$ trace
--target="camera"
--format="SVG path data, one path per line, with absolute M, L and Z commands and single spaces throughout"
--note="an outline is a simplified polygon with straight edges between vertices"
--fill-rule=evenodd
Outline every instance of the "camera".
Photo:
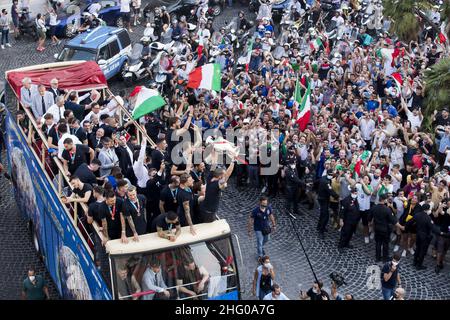
M 345 279 L 344 278 L 340 273 L 336 272 L 332 272 L 329 276 L 331 280 L 335 283 L 336 287 L 339 287 L 343 285 L 346 285 Z

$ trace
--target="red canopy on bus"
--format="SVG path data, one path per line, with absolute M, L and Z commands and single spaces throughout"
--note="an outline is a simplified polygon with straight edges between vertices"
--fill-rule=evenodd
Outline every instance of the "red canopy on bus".
M 43 65 L 34 69 L 33 67 L 14 70 L 7 72 L 7 80 L 20 99 L 20 89 L 22 86 L 22 80 L 26 77 L 31 78 L 33 84 L 42 84 L 50 88 L 50 81 L 56 77 L 58 80 L 60 89 L 70 89 L 78 91 L 93 89 L 98 89 L 107 87 L 107 81 L 102 71 L 96 62 L 92 61 L 86 61 L 88 62 L 77 63 L 72 65 L 68 65 L 64 63 L 59 63 Z

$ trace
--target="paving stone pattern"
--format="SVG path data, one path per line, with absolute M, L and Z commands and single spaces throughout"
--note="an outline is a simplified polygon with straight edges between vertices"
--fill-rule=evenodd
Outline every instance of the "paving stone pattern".
M 318 217 L 318 210 L 309 211 L 302 207 L 303 214 L 293 224 L 284 209 L 284 198 L 280 196 L 271 200 L 279 226 L 266 247 L 266 252 L 270 257 L 276 271 L 276 281 L 281 285 L 284 292 L 292 299 L 297 299 L 299 290 L 307 290 L 311 285 L 314 278 L 293 228 L 298 231 L 318 278 L 323 280 L 327 289 L 330 285 L 329 274 L 334 271 L 342 272 L 348 284 L 340 289 L 340 293 L 351 293 L 358 299 L 381 299 L 380 289 L 372 288 L 379 284 L 378 274 L 371 274 L 371 270 L 378 270 L 374 260 L 375 250 L 373 241 L 366 246 L 360 234 L 356 235 L 351 243 L 356 247 L 340 254 L 337 250 L 338 232 L 330 231 L 323 240 L 318 237 L 315 229 Z M 18 211 L 11 193 L 9 182 L 2 177 L 0 181 L 0 254 L 0 299 L 16 299 L 20 297 L 21 284 L 29 265 L 33 265 L 39 274 L 43 274 L 49 284 L 52 297 L 57 298 L 58 294 L 44 266 L 35 253 L 26 228 L 26 223 Z M 241 285 L 244 290 L 243 299 L 255 299 L 251 295 L 251 285 L 256 264 L 256 237 L 247 235 L 247 219 L 252 208 L 257 205 L 260 192 L 246 188 L 238 190 L 231 181 L 228 189 L 224 192 L 219 212 L 220 216 L 227 219 L 233 232 L 238 235 L 244 261 L 240 268 Z M 433 272 L 434 262 L 428 255 L 425 260 L 428 270 L 417 272 L 411 265 L 413 259 L 409 256 L 400 263 L 402 281 L 409 299 L 450 299 L 450 263 L 438 276 Z M 35 51 L 36 44 L 28 40 L 12 41 L 13 47 L 0 51 L 0 78 L 4 79 L 4 71 L 15 68 L 54 61 L 53 55 L 62 49 L 64 42 L 58 46 L 50 46 L 42 53 Z M 239 8 L 228 9 L 214 21 L 214 27 L 219 28 L 238 16 Z M 123 89 L 130 92 L 131 88 L 123 88 L 123 83 L 113 80 L 110 85 L 113 92 Z M 131 35 L 132 41 L 138 41 L 143 33 L 143 26 L 138 26 Z

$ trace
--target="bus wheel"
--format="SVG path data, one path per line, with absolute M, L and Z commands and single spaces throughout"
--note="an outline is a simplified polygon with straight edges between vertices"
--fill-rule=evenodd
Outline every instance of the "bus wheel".
M 32 222 L 30 221 L 29 220 L 28 226 L 31 239 L 33 246 L 40 259 L 42 260 L 42 256 L 40 248 L 39 239 L 36 233 L 35 228 Z

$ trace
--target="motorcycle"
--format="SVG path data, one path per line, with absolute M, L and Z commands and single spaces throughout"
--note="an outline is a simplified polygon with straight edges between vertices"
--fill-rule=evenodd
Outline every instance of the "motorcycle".
M 129 88 L 132 84 L 145 78 L 148 76 L 148 72 L 144 65 L 142 53 L 144 48 L 143 44 L 139 43 L 135 43 L 133 47 L 131 52 L 129 55 L 128 61 L 124 68 L 122 73 L 122 77 L 125 83 Z
M 22 37 L 23 36 L 27 36 L 34 40 L 36 42 L 38 38 L 36 24 L 34 20 L 30 18 L 30 12 L 27 11 L 29 10 L 23 9 L 19 15 L 19 24 L 18 28 L 19 30 L 19 34 L 18 38 Z

